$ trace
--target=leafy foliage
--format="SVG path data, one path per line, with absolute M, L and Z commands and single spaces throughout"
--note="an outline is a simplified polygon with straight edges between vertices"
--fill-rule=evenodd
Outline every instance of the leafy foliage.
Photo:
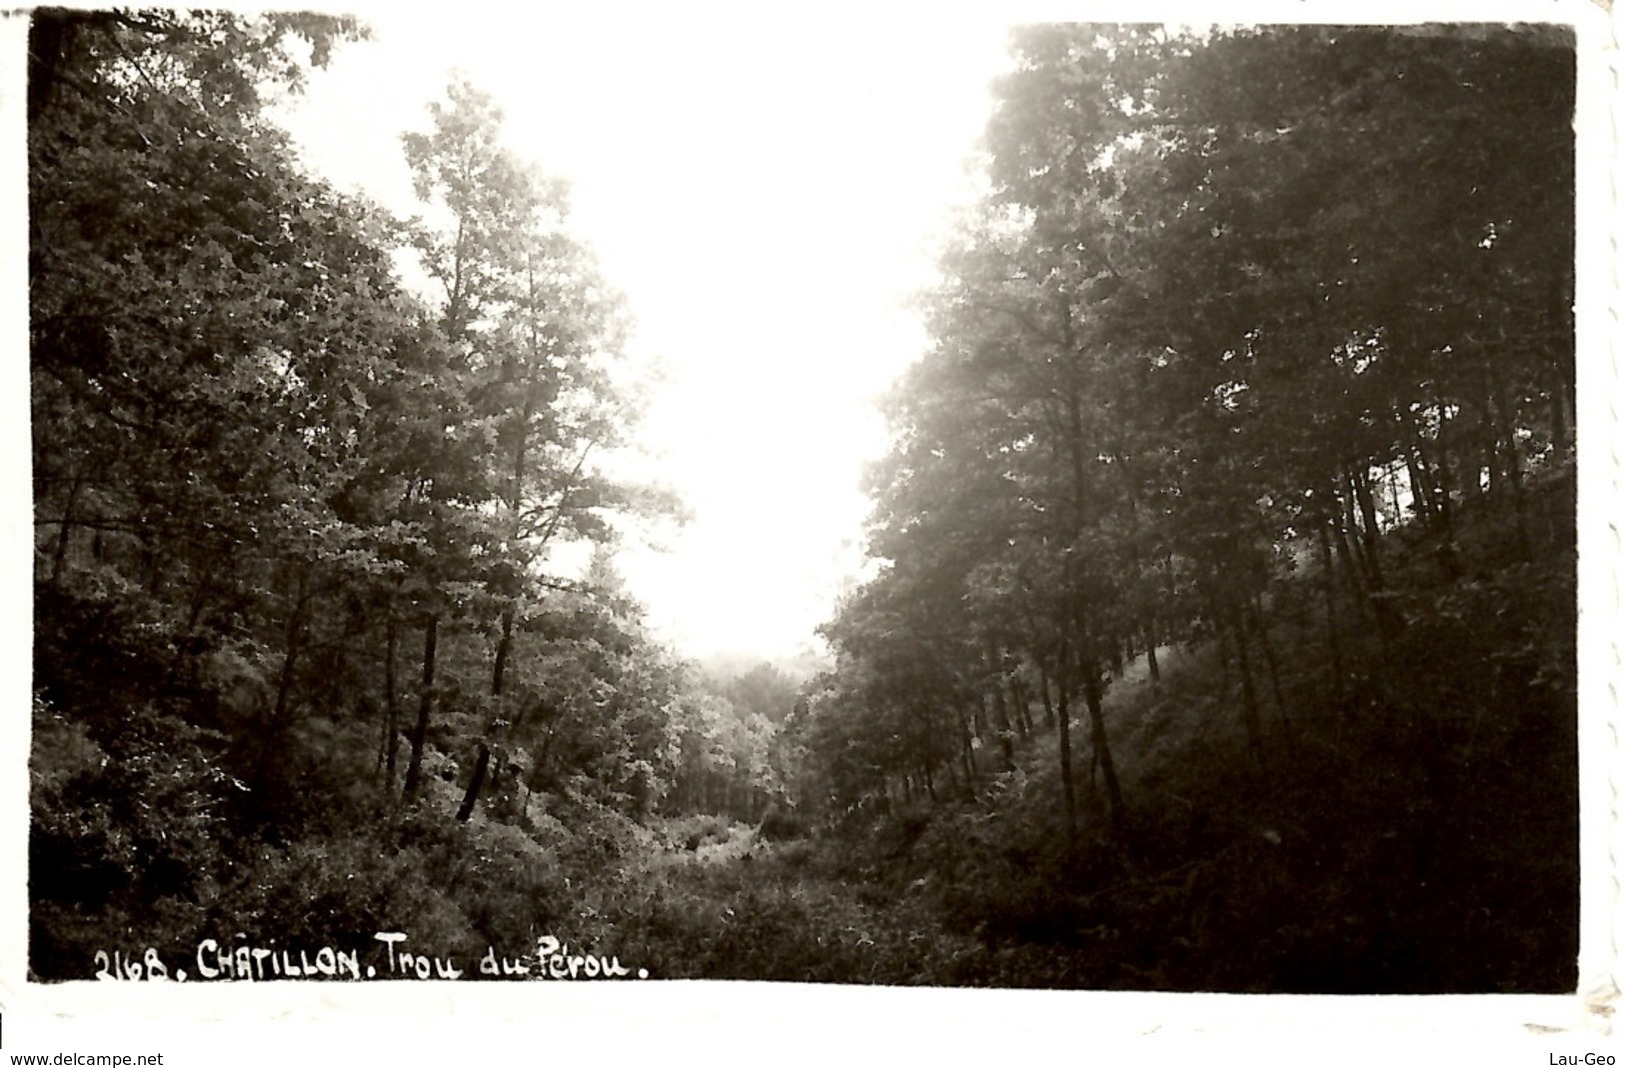
M 988 123 L 987 196 L 942 259 L 941 283 L 920 302 L 934 344 L 887 399 L 895 446 L 871 471 L 870 549 L 882 565 L 824 628 L 835 663 L 803 686 L 769 663 L 705 672 L 655 643 L 613 564 L 617 516 L 665 504 L 659 491 L 617 480 L 602 455 L 633 435 L 636 405 L 621 355 L 627 313 L 570 227 L 567 190 L 505 144 L 499 108 L 461 80 L 403 142 L 423 217 L 400 221 L 303 173 L 262 107 L 361 28 L 316 16 L 38 11 L 30 36 L 31 401 L 36 502 L 30 958 L 40 979 L 80 978 L 120 938 L 181 947 L 207 937 L 345 946 L 389 928 L 466 960 L 552 931 L 670 977 L 1339 992 L 1567 989 L 1573 973 L 1576 815 L 1573 472 L 1573 42 L 1534 27 L 1024 28 Z M 394 267 L 412 257 L 437 291 L 413 295 Z
M 262 107 L 362 28 L 319 16 L 43 11 L 34 13 L 30 47 L 31 373 L 37 515 L 32 968 L 49 979 L 88 975 L 91 950 L 135 929 L 183 942 L 226 927 L 262 938 L 352 939 L 400 922 L 458 949 L 536 929 L 560 913 L 564 873 L 625 851 L 619 812 L 648 812 L 668 788 L 678 665 L 645 633 L 608 560 L 615 513 L 656 503 L 659 495 L 614 481 L 592 457 L 622 439 L 635 412 L 618 358 L 625 313 L 566 224 L 565 192 L 503 146 L 499 113 L 463 82 L 405 147 L 436 220 L 401 222 L 306 175 Z M 394 264 L 410 249 L 448 286 L 443 305 L 418 299 L 398 280 Z M 550 565 L 548 551 L 567 540 L 598 547 L 602 561 L 582 575 Z M 545 815 L 565 811 L 580 834 Z
M 798 726 L 821 785 L 811 795 L 848 821 L 887 811 L 951 925 L 989 937 L 1074 946 L 1092 983 L 1254 989 L 1447 989 L 1487 977 L 1402 956 L 1397 947 L 1441 919 L 1442 897 L 1386 884 L 1415 910 L 1395 927 L 1349 897 L 1352 869 L 1312 851 L 1278 851 L 1277 812 L 1297 803 L 1310 838 L 1337 833 L 1299 773 L 1352 777 L 1367 794 L 1336 795 L 1360 812 L 1373 866 L 1396 839 L 1421 857 L 1448 828 L 1478 836 L 1490 810 L 1505 842 L 1541 842 L 1537 828 L 1568 824 L 1576 773 L 1571 745 L 1572 505 L 1573 42 L 1527 27 L 1247 27 L 1197 32 L 1058 24 L 1018 30 L 987 131 L 989 196 L 942 259 L 942 285 L 921 300 L 935 343 L 889 399 L 895 447 L 872 471 L 871 552 L 887 564 L 825 629 L 840 658 Z M 1137 656 L 1152 684 L 1175 647 L 1203 657 L 1216 685 L 1187 715 L 1236 710 L 1244 773 L 1182 747 L 1177 801 L 1143 780 L 1142 742 L 1171 727 L 1125 717 L 1112 692 Z M 1016 743 L 1035 733 L 1033 695 L 1056 726 L 1059 830 L 1033 841 L 980 800 L 1017 772 Z M 1270 811 L 1269 835 L 1182 845 L 1168 806 L 1194 805 L 1223 780 L 1236 807 Z M 1360 930 L 1395 938 L 1339 959 L 1323 911 L 1286 921 L 1289 897 L 1334 872 L 1327 894 Z M 1475 782 L 1487 759 L 1499 775 L 1561 783 L 1534 814 L 1506 797 L 1458 807 L 1443 784 Z M 1512 983 L 1566 984 L 1510 946 Z M 1088 716 L 1088 790 L 1069 729 L 1078 705 Z M 1560 885 L 1573 889 L 1572 855 L 1545 850 Z M 1422 862 L 1428 885 L 1481 893 Z M 1223 937 L 1187 924 L 1223 912 Z M 1246 919 L 1205 901 L 1250 899 Z M 1354 751 L 1386 770 L 1351 772 Z M 1280 971 L 1253 944 L 1294 962 Z M 1345 733 L 1318 718 L 1358 719 Z

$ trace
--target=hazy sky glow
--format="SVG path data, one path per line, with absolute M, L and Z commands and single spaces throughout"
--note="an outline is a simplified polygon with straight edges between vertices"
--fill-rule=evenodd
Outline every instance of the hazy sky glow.
M 885 16 L 835 21 L 787 11 L 738 18 L 703 8 L 433 20 L 403 12 L 366 14 L 374 39 L 341 50 L 289 122 L 314 168 L 401 211 L 410 208 L 410 182 L 398 148 L 401 130 L 426 127 L 426 104 L 442 95 L 452 68 L 463 72 L 504 106 L 511 146 L 573 186 L 574 230 L 596 250 L 607 278 L 626 295 L 638 325 L 632 355 L 665 365 L 640 437 L 657 458 L 651 472 L 681 493 L 693 516 L 686 529 L 657 536 L 667 552 L 626 548 L 620 564 L 660 632 L 695 656 L 723 650 L 775 655 L 796 651 L 828 615 L 838 590 L 862 564 L 862 462 L 882 452 L 886 435 L 873 401 L 925 342 L 907 299 L 932 278 L 933 245 L 974 190 L 966 169 L 987 116 L 987 85 L 1003 65 L 1008 32 L 996 18 Z

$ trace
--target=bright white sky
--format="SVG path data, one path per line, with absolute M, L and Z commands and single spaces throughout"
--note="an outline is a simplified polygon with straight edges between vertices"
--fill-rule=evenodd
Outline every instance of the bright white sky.
M 619 563 L 657 630 L 690 656 L 726 651 L 776 657 L 804 648 L 862 562 L 862 463 L 884 451 L 886 433 L 873 401 L 922 350 L 924 336 L 907 300 L 932 278 L 933 246 L 976 189 L 968 171 L 988 112 L 988 84 L 1005 63 L 1008 29 L 997 15 L 875 11 L 840 19 L 807 8 L 636 7 L 433 19 L 403 11 L 369 14 L 374 40 L 345 47 L 313 81 L 302 109 L 288 120 L 314 169 L 402 211 L 411 207 L 411 190 L 398 135 L 427 125 L 426 109 L 457 68 L 502 104 L 511 147 L 573 184 L 574 231 L 596 249 L 608 280 L 626 294 L 638 327 L 632 354 L 666 366 L 640 437 L 657 456 L 655 473 L 685 498 L 693 518 L 683 530 L 663 534 L 664 553 L 627 546 Z

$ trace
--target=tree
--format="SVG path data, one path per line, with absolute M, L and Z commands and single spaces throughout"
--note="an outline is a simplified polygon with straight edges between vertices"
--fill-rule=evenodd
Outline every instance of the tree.
M 1177 33 L 1154 27 L 1026 27 L 1013 37 L 1014 69 L 998 82 L 987 136 L 989 197 L 943 262 L 943 285 L 926 300 L 934 345 L 890 402 L 896 448 L 876 469 L 871 552 L 892 565 L 843 611 L 833 633 L 844 652 L 842 693 L 880 695 L 877 668 L 913 678 L 914 666 L 880 657 L 914 627 L 950 621 L 966 641 L 920 652 L 946 679 L 1013 637 L 1039 674 L 1045 702 L 1057 685 L 1060 760 L 1069 827 L 1076 825 L 1069 723 L 1072 698 L 1082 694 L 1116 836 L 1127 826 L 1102 709 L 1109 669 L 1133 643 L 1154 651 L 1160 633 L 1216 639 L 1225 687 L 1238 682 L 1248 745 L 1261 772 L 1272 744 L 1261 713 L 1265 676 L 1287 729 L 1269 618 L 1291 595 L 1281 581 L 1319 541 L 1327 611 L 1335 624 L 1340 586 L 1391 645 L 1406 625 L 1387 576 L 1387 533 L 1412 513 L 1450 534 L 1456 513 L 1482 496 L 1509 509 L 1528 555 L 1523 483 L 1538 466 L 1561 472 L 1569 428 L 1573 54 L 1560 33 L 1518 28 L 1243 28 Z M 929 608 L 908 623 L 875 630 L 877 600 L 902 592 Z M 1447 542 L 1445 579 L 1461 571 Z
M 272 784 L 311 654 L 327 656 L 344 632 L 320 622 L 343 620 L 344 589 L 380 568 L 370 517 L 343 504 L 373 462 L 369 407 L 392 379 L 395 353 L 411 335 L 411 309 L 393 280 L 381 218 L 290 167 L 284 139 L 258 114 L 262 94 L 299 82 L 295 34 L 322 60 L 333 41 L 358 32 L 342 19 L 43 12 L 34 21 L 31 163 L 32 386 L 39 521 L 38 680 L 55 701 L 90 710 L 105 702 L 90 693 L 118 676 L 79 660 L 84 625 L 107 612 L 139 618 L 91 641 L 99 648 L 151 634 L 139 672 L 172 681 L 147 687 L 143 699 L 165 692 L 235 737 L 256 785 Z
M 418 224 L 414 242 L 427 272 L 445 291 L 440 323 L 468 404 L 455 423 L 477 490 L 469 495 L 484 524 L 481 575 L 486 602 L 498 617 L 489 688 L 492 708 L 459 817 L 470 816 L 489 767 L 491 742 L 516 713 L 505 692 L 516 627 L 540 590 L 559 584 L 537 573 L 553 540 L 606 538 L 605 510 L 627 505 L 631 498 L 593 463 L 593 454 L 617 444 L 632 413 L 611 375 L 621 341 L 621 314 L 586 252 L 563 228 L 568 209 L 562 188 L 522 162 L 501 144 L 501 113 L 486 95 L 464 82 L 452 83 L 447 103 L 431 105 L 431 132 L 406 134 L 403 143 L 421 201 L 449 219 L 445 231 Z

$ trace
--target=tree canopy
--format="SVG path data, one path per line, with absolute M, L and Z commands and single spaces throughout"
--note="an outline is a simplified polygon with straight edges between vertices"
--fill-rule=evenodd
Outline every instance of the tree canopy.
M 366 29 L 324 16 L 39 9 L 29 35 L 30 401 L 35 509 L 30 974 L 79 979 L 121 939 L 338 948 L 387 930 L 464 962 L 528 941 L 495 970 L 507 978 L 545 967 L 554 933 L 637 951 L 668 977 L 1389 993 L 1564 987 L 1574 954 L 1565 914 L 1577 892 L 1574 585 L 1574 45 L 1566 30 L 1528 26 L 1028 26 L 1015 31 L 984 136 L 985 195 L 966 213 L 917 305 L 930 345 L 884 399 L 893 444 L 866 474 L 872 572 L 823 626 L 827 664 L 685 660 L 653 635 L 617 561 L 620 529 L 676 504 L 619 473 L 610 456 L 640 435 L 628 308 L 573 227 L 567 186 L 511 146 L 498 103 L 471 80 L 455 78 L 399 144 L 418 202 L 404 218 L 307 173 L 266 106 Z
M 622 357 L 627 312 L 569 225 L 566 189 L 505 145 L 500 110 L 474 86 L 458 80 L 402 146 L 423 203 L 423 218 L 400 219 L 305 172 L 263 106 L 364 30 L 349 20 L 310 16 L 46 10 L 34 14 L 30 35 L 31 399 L 34 442 L 36 746 L 60 735 L 65 748 L 45 779 L 71 792 L 40 808 L 33 850 L 36 894 L 69 909 L 138 909 L 177 894 L 200 924 L 231 855 L 256 841 L 291 843 L 346 823 L 386 834 L 417 811 L 468 822 L 485 801 L 506 821 L 535 821 L 546 798 L 633 815 L 659 806 L 676 772 L 675 711 L 685 681 L 675 657 L 647 633 L 613 569 L 614 517 L 659 505 L 660 495 L 612 476 L 599 460 L 626 437 L 636 416 Z M 166 833 L 160 813 L 129 825 L 121 802 L 170 773 L 195 816 L 192 837 Z M 59 968 L 63 926 L 37 924 L 36 967 Z M 414 256 L 441 292 L 421 297 L 399 280 L 396 263 Z M 132 837 L 151 853 L 145 876 L 123 871 L 112 843 Z M 569 543 L 600 557 L 584 571 L 553 551 Z M 99 820 L 105 853 L 82 839 Z M 117 776 L 95 762 L 102 752 L 119 756 Z M 121 889 L 99 902 L 101 882 Z
M 933 772 L 974 776 L 974 748 L 1008 733 L 1007 685 L 1019 668 L 1057 699 L 1068 811 L 1073 810 L 1066 708 L 1081 695 L 1115 826 L 1125 809 L 1099 707 L 1123 654 L 1204 636 L 1217 637 L 1243 682 L 1255 760 L 1268 760 L 1259 712 L 1269 613 L 1287 610 L 1281 582 L 1321 552 L 1345 565 L 1346 584 L 1328 612 L 1361 612 L 1396 639 L 1405 615 L 1384 572 L 1400 524 L 1442 530 L 1441 568 L 1458 568 L 1453 517 L 1482 496 L 1507 510 L 1528 553 L 1524 483 L 1557 475 L 1573 464 L 1573 49 L 1557 30 L 1522 27 L 1280 27 L 1174 32 L 1158 27 L 1041 25 L 1014 34 L 1014 69 L 998 83 L 986 140 L 989 195 L 941 262 L 943 283 L 922 301 L 935 344 L 897 387 L 888 406 L 897 445 L 871 474 L 876 503 L 869 546 L 888 567 L 844 606 L 828 633 L 844 659 L 835 685 L 876 724 L 896 715 L 900 755 L 876 764 L 871 792 L 890 778 L 934 792 Z M 918 734 L 906 731 L 909 704 L 921 705 Z

